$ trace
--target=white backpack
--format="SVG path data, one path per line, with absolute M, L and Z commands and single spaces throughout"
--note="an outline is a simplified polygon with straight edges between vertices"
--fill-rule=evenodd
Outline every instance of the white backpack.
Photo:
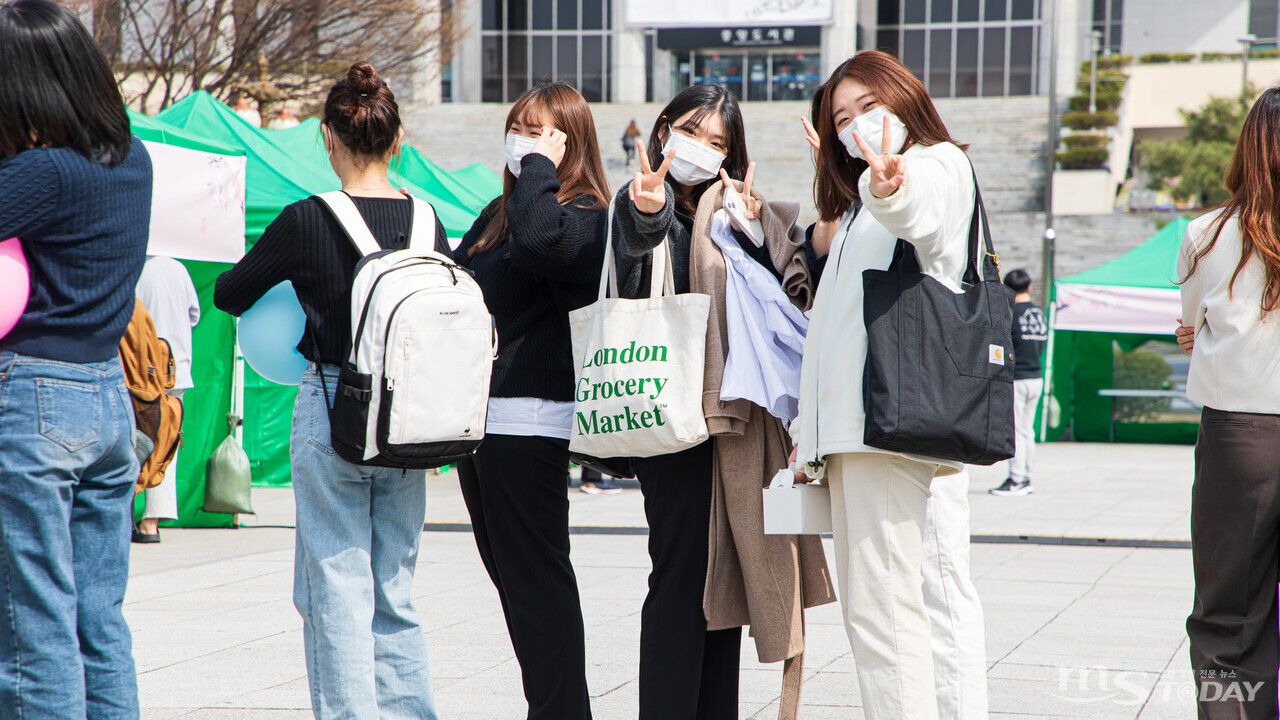
M 363 257 L 356 267 L 352 288 L 352 349 L 342 368 L 331 413 L 332 446 L 348 462 L 381 467 L 435 468 L 469 456 L 483 440 L 492 364 L 497 352 L 497 332 L 478 285 L 468 271 L 435 250 L 435 214 L 430 204 L 413 197 L 413 218 L 406 250 L 381 250 L 350 197 L 339 191 L 318 196 L 331 210 Z

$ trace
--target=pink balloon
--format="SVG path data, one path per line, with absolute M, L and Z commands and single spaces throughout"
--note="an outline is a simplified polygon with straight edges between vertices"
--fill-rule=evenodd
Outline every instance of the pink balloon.
M 15 238 L 0 242 L 0 339 L 12 330 L 27 307 L 30 291 L 29 269 L 19 240 Z

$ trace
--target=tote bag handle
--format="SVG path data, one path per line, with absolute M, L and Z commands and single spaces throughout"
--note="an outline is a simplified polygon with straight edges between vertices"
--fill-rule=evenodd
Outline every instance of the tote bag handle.
M 653 249 L 649 298 L 675 295 L 673 280 L 674 273 L 668 245 L 669 236 Z M 619 292 L 619 286 L 614 258 L 613 235 L 613 220 L 617 201 L 616 196 L 609 204 L 607 223 L 606 246 L 598 293 L 598 302 L 607 299 L 610 286 L 615 293 Z

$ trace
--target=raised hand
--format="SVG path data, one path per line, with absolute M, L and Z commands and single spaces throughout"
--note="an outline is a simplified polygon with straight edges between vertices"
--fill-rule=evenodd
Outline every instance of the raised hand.
M 654 214 L 660 212 L 666 204 L 664 181 L 675 155 L 675 150 L 668 154 L 656 172 L 652 170 L 646 150 L 643 142 L 637 139 L 637 152 L 639 157 L 641 170 L 636 173 L 629 187 L 629 198 L 641 213 Z
M 906 181 L 906 165 L 904 156 L 891 153 L 891 126 L 890 119 L 886 114 L 882 136 L 882 148 L 879 154 L 874 153 L 858 132 L 854 131 L 852 135 L 870 168 L 870 178 L 869 189 L 876 198 L 884 198 L 894 194 Z
M 820 149 L 820 137 L 808 118 L 801 116 L 801 121 L 806 133 L 806 140 L 811 146 L 816 154 Z
M 763 203 L 751 194 L 755 165 L 753 160 L 748 166 L 743 182 L 740 183 L 732 179 L 722 167 L 720 171 L 720 176 L 725 187 L 734 190 L 742 198 L 746 211 L 747 220 L 752 220 L 758 217 Z M 741 231 L 746 231 L 742 228 L 737 228 Z
M 541 135 L 530 152 L 543 155 L 552 161 L 557 168 L 564 156 L 567 140 L 567 136 L 564 132 L 544 125 L 541 129 Z

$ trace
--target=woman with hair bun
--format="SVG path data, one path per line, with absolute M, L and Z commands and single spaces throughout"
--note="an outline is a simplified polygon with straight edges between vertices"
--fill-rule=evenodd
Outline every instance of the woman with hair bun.
M 339 458 L 331 446 L 329 410 L 340 367 L 350 351 L 351 283 L 360 254 L 322 200 L 314 196 L 287 206 L 240 262 L 217 279 L 214 300 L 218 308 L 238 317 L 280 281 L 291 281 L 308 321 L 298 349 L 308 361 L 296 400 L 290 446 L 293 485 L 297 508 L 294 603 L 304 620 L 304 641 L 313 712 L 317 718 L 436 719 L 425 640 L 410 595 L 425 511 L 425 471 L 359 466 Z M 332 87 L 324 104 L 322 130 L 331 165 L 381 248 L 405 249 L 412 224 L 413 202 L 389 183 L 386 170 L 403 137 L 398 107 L 390 89 L 369 63 L 358 62 Z M 446 242 L 444 229 L 437 218 L 433 243 Z

